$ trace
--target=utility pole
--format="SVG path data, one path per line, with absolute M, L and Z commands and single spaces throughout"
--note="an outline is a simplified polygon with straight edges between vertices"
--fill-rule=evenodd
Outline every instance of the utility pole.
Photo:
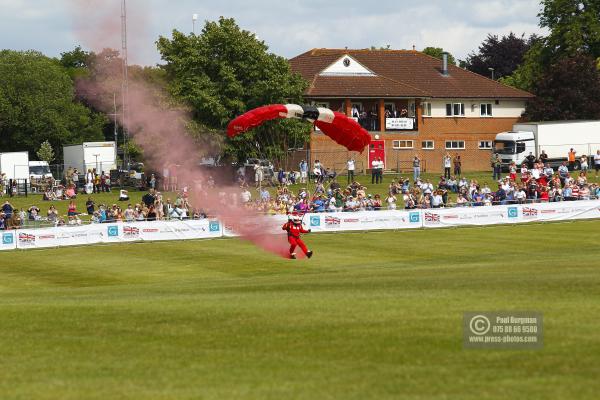
M 124 166 L 127 170 L 129 167 L 129 156 L 127 153 L 127 145 L 129 137 L 128 124 L 128 115 L 129 111 L 128 98 L 128 70 L 127 47 L 127 27 L 126 4 L 126 0 L 122 0 L 121 7 L 121 26 L 122 46 L 122 50 L 121 54 L 123 67 L 122 86 L 122 118 L 123 134 L 124 138 L 123 143 L 123 156 Z

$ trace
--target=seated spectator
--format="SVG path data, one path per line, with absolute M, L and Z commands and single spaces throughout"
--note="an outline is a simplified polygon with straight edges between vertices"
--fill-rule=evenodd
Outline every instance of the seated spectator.
M 28 218 L 31 221 L 39 221 L 41 218 L 39 214 L 40 210 L 37 206 L 33 205 L 27 210 Z
M 76 198 L 76 193 L 75 186 L 72 184 L 70 184 L 67 188 L 64 195 L 65 199 L 72 199 Z
M 67 215 L 69 216 L 73 216 L 78 215 L 76 208 L 76 204 L 73 200 L 69 203 Z
M 381 198 L 379 194 L 375 194 L 374 198 L 373 196 L 372 206 L 375 211 L 381 210 L 382 206 L 382 202 Z
M 55 206 L 53 205 L 51 205 L 48 210 L 47 213 L 47 220 L 52 223 L 55 224 L 58 222 L 59 217 L 58 212 Z
M 397 206 L 396 204 L 397 200 L 397 199 L 393 193 L 391 191 L 386 198 L 385 200 L 388 206 L 388 210 L 396 210 Z

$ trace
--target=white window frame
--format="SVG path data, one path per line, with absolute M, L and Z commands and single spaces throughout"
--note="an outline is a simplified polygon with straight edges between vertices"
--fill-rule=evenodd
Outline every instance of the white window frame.
M 414 140 L 393 140 L 392 143 L 392 148 L 395 149 L 401 150 L 408 149 L 413 149 L 414 147 Z M 405 142 L 405 146 L 400 147 L 401 142 Z
M 480 116 L 483 117 L 492 117 L 493 115 L 493 108 L 492 103 L 481 103 L 480 106 Z M 485 111 L 484 109 L 485 106 Z
M 446 103 L 446 117 L 465 117 L 465 114 L 464 103 Z M 459 111 L 458 115 L 455 111 L 456 106 L 458 106 Z M 451 112 L 449 115 L 448 110 L 448 106 L 450 106 L 450 110 Z
M 432 107 L 432 106 L 431 102 L 423 102 L 422 105 L 422 116 L 425 117 L 431 117 Z
M 416 116 L 416 105 L 415 101 L 411 101 L 408 105 L 408 117 L 411 118 L 417 117 Z
M 492 148 L 492 141 L 480 140 L 478 143 L 478 148 L 482 150 L 491 150 Z M 481 145 L 484 144 L 483 146 Z
M 465 150 L 465 141 L 463 140 L 446 140 L 445 143 L 445 149 L 448 150 Z M 452 147 L 452 143 L 456 143 L 458 146 L 461 142 L 462 143 L 462 147 Z
M 433 140 L 425 140 L 421 141 L 421 148 L 424 150 L 434 150 L 435 148 L 435 141 Z M 426 144 L 431 144 L 431 147 L 427 147 L 423 145 Z

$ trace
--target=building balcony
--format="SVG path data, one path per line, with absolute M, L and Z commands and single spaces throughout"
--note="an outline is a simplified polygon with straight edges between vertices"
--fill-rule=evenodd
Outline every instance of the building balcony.
M 375 116 L 371 117 L 368 116 L 364 117 L 353 117 L 363 128 L 370 132 L 391 132 L 389 133 L 408 131 L 418 131 L 417 119 L 413 117 L 388 117 L 384 118 L 384 129 L 381 129 L 381 121 L 379 117 Z

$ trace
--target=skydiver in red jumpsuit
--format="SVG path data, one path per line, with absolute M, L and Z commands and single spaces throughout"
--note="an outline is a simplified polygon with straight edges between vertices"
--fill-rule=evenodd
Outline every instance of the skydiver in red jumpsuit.
M 294 251 L 298 245 L 308 258 L 312 257 L 313 253 L 311 250 L 308 250 L 305 244 L 300 237 L 300 233 L 309 233 L 312 231 L 310 229 L 306 230 L 302 225 L 302 222 L 299 216 L 295 213 L 290 216 L 289 220 L 283 225 L 282 230 L 287 231 L 288 239 L 290 246 L 289 253 L 291 259 L 296 259 L 296 254 Z

